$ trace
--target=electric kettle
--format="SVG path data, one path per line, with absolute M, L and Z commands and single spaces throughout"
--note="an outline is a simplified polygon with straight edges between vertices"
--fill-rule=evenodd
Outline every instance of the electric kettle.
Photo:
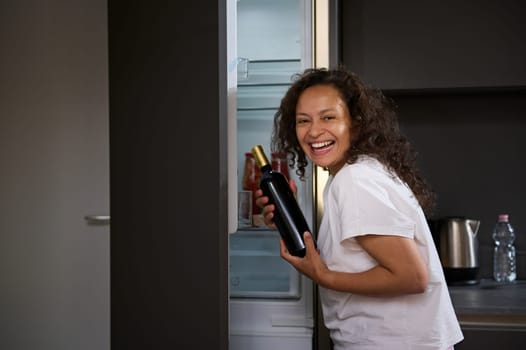
M 433 234 L 447 283 L 450 285 L 469 285 L 479 283 L 478 276 L 479 269 L 478 258 L 478 239 L 477 234 L 480 224 L 479 220 L 468 219 L 464 217 L 448 217 L 437 220 L 432 228 Z

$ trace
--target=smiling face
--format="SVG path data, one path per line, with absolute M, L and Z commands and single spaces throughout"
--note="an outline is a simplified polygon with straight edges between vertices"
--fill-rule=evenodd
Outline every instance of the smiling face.
M 330 174 L 334 175 L 341 169 L 346 162 L 346 151 L 350 148 L 351 142 L 351 117 L 348 109 L 345 103 L 341 98 L 339 92 L 335 87 L 327 85 L 316 85 L 306 89 L 300 96 L 296 108 L 296 135 L 301 146 L 306 155 L 317 165 L 329 169 Z

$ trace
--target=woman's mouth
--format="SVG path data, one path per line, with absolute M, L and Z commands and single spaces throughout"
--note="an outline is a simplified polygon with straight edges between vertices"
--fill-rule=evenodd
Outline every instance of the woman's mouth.
M 320 151 L 329 147 L 333 145 L 334 143 L 334 141 L 322 141 L 324 142 L 320 142 L 312 143 L 310 145 L 312 150 L 315 151 Z
M 322 156 L 329 152 L 335 143 L 334 141 L 325 141 L 321 142 L 310 143 L 311 152 L 313 156 Z

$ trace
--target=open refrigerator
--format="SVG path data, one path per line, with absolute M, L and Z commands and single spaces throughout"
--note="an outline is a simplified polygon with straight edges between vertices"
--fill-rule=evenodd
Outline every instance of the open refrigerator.
M 229 177 L 230 213 L 238 211 L 237 192 L 243 191 L 242 180 L 246 154 L 257 144 L 262 145 L 269 158 L 271 153 L 270 143 L 274 117 L 281 100 L 292 81 L 293 75 L 313 66 L 328 66 L 315 53 L 315 12 L 319 18 L 327 15 L 318 13 L 326 11 L 328 1 L 298 0 L 229 0 L 227 6 L 228 53 L 229 115 L 229 173 L 238 175 Z M 237 216 L 229 215 L 229 257 L 230 329 L 229 350 L 288 349 L 313 349 L 313 335 L 315 328 L 315 300 L 313 283 L 300 274 L 279 256 L 279 232 L 257 225 L 257 220 L 247 225 L 239 225 Z M 305 181 L 300 180 L 293 170 L 289 168 L 289 173 L 298 186 L 297 199 L 311 228 L 315 234 L 316 169 L 307 169 Z

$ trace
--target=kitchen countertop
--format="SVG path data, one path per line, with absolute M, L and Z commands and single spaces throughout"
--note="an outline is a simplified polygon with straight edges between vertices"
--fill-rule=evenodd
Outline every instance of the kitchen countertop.
M 511 284 L 501 284 L 497 283 L 491 279 L 481 279 L 478 284 L 469 286 L 448 286 L 454 307 L 461 326 L 465 327 L 480 328 L 499 328 L 523 330 L 526 331 L 526 281 L 516 281 Z

